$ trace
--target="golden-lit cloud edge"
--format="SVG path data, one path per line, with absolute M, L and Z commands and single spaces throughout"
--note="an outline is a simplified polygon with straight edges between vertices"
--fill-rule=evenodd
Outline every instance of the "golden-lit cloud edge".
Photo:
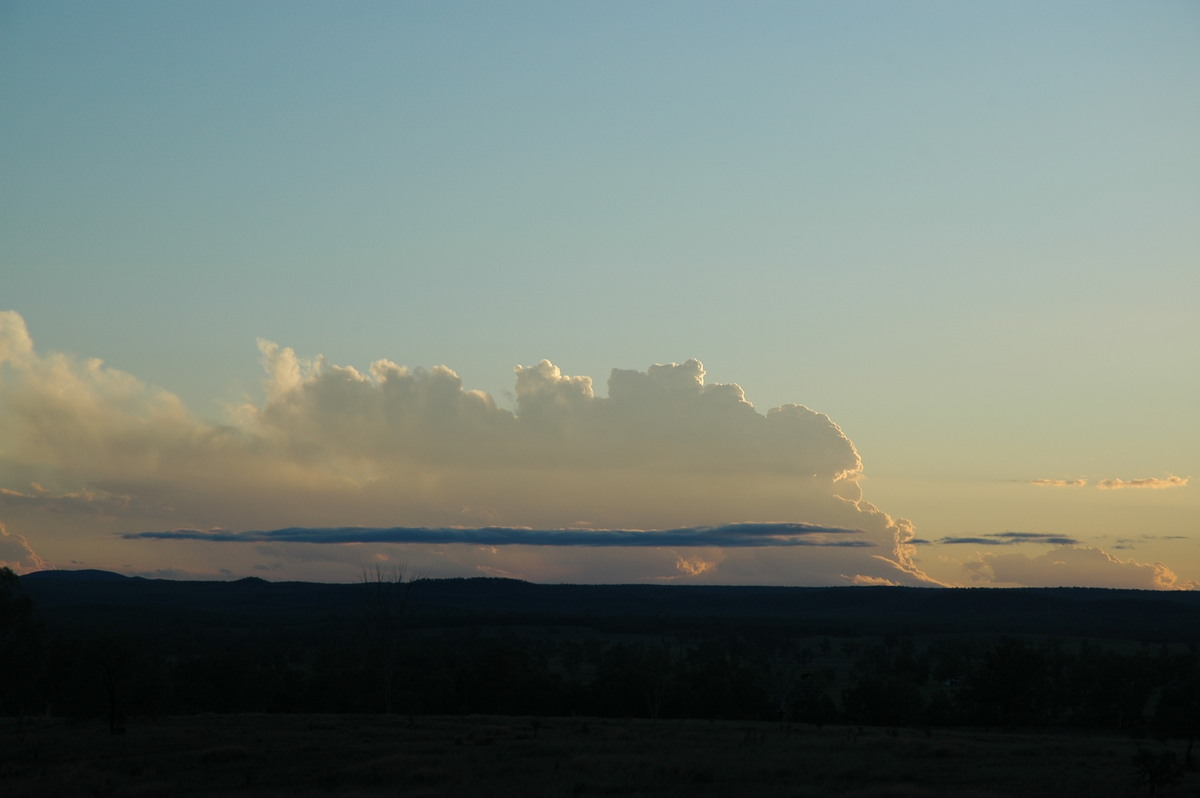
M 0 522 L 0 567 L 7 567 L 18 573 L 45 570 L 53 567 L 37 554 L 24 536 L 9 532 L 4 523 Z

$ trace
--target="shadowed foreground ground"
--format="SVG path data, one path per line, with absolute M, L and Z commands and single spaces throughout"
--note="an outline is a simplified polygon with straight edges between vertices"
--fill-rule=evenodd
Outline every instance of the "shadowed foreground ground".
M 6 796 L 81 795 L 112 796 L 274 796 L 278 795 L 405 796 L 724 796 L 1018 796 L 1049 795 L 1127 796 L 1153 793 L 1139 786 L 1134 758 L 1140 748 L 1156 757 L 1181 748 L 1117 737 L 868 729 L 790 727 L 763 723 L 565 719 L 259 715 L 207 716 L 134 721 L 122 735 L 111 735 L 104 724 L 40 720 L 20 736 L 9 718 L 0 737 L 0 783 Z M 1200 788 L 1199 774 L 1187 773 L 1177 783 L 1158 788 L 1158 795 L 1197 795 Z

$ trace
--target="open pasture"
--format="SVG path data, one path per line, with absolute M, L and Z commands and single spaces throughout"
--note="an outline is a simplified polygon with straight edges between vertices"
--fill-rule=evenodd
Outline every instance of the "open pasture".
M 132 720 L 123 734 L 111 734 L 104 723 L 38 719 L 20 733 L 11 725 L 4 727 L 0 777 L 10 798 L 51 795 L 134 796 L 532 796 L 867 796 L 940 797 L 1197 795 L 1200 774 L 1186 772 L 1150 783 L 1148 767 L 1134 763 L 1139 750 L 1147 762 L 1182 761 L 1183 747 L 1108 735 L 799 726 L 749 722 L 562 718 L 263 715 L 201 716 Z

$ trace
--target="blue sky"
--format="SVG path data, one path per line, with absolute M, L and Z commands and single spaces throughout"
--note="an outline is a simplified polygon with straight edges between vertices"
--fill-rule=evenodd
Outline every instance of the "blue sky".
M 915 526 L 920 564 L 944 583 L 977 579 L 988 552 L 936 541 L 1017 532 L 1068 537 L 1125 562 L 1164 563 L 1183 580 L 1200 580 L 1196 485 L 1168 481 L 1200 474 L 1198 335 L 1200 331 L 1200 8 L 1193 2 L 1089 3 L 46 3 L 0 4 L 0 309 L 19 313 L 41 360 L 67 352 L 82 375 L 88 357 L 179 397 L 195 424 L 229 426 L 239 406 L 267 407 L 259 338 L 365 373 L 381 357 L 415 369 L 446 365 L 505 410 L 517 409 L 513 367 L 549 359 L 566 375 L 589 375 L 600 398 L 610 371 L 701 359 L 708 383 L 737 383 L 758 411 L 797 402 L 831 417 L 862 456 L 862 497 Z M 10 401 L 0 487 L 30 497 L 29 470 L 57 473 L 62 496 L 104 481 L 40 459 Z M 60 562 L 89 527 L 47 523 L 27 506 L 5 526 Z M 161 545 L 126 569 L 189 569 Z M 443 524 L 445 519 L 377 518 L 371 526 Z M 12 367 L 0 377 L 13 393 L 34 383 Z M 710 521 L 824 522 L 823 518 L 721 518 Z M 1032 564 L 1048 549 L 1025 542 L 1015 547 Z M 1161 488 L 1096 489 L 1104 479 Z M 1029 484 L 1034 479 L 1089 482 L 1084 487 Z M 149 531 L 118 518 L 108 531 Z M 232 514 L 222 525 L 252 529 Z

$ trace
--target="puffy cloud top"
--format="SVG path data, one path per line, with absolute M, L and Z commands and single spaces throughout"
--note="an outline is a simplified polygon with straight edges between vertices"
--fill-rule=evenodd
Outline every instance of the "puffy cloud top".
M 809 583 L 924 580 L 912 562 L 911 528 L 862 500 L 857 481 L 863 466 L 854 445 L 828 416 L 794 403 L 759 413 L 736 384 L 707 384 L 700 360 L 652 365 L 644 371 L 613 369 L 606 396 L 597 396 L 590 377 L 568 375 L 549 360 L 516 368 L 516 412 L 499 407 L 489 394 L 465 388 L 459 375 L 445 366 L 412 369 L 379 359 L 364 371 L 309 358 L 267 340 L 258 343 L 266 376 L 262 401 L 237 407 L 226 424 L 212 425 L 193 418 L 175 397 L 97 361 L 37 353 L 19 314 L 0 314 L 0 490 L 0 508 L 14 520 L 56 517 L 64 541 L 79 530 L 63 519 L 85 517 L 124 532 L 160 528 L 251 530 L 281 528 L 505 528 L 661 531 L 755 523 L 786 523 L 855 531 L 854 545 L 790 545 L 786 556 L 757 561 L 725 536 L 703 538 L 713 551 L 669 556 L 669 571 L 715 579 Z M 658 537 L 667 548 L 673 539 L 694 546 L 699 538 L 677 534 Z M 554 538 L 524 535 L 522 546 L 548 546 Z M 444 534 L 447 544 L 477 538 Z M 636 537 L 644 551 L 655 538 Z

